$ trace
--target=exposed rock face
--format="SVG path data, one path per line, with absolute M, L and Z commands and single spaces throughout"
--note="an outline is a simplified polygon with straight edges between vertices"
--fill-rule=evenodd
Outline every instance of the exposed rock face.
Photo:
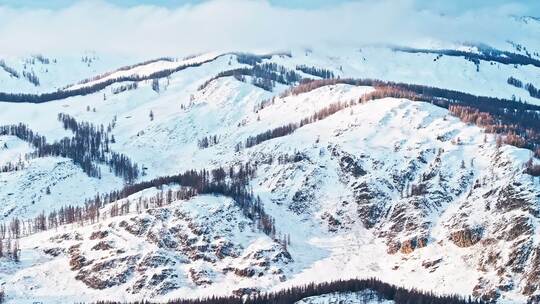
M 55 248 L 47 248 L 43 250 L 44 253 L 54 257 L 56 257 L 63 253 L 64 253 L 65 250 L 63 248 L 59 248 L 57 247 Z
M 103 241 L 99 241 L 93 248 L 92 246 L 92 250 L 109 250 L 114 248 L 110 242 Z
M 127 221 L 123 221 L 119 223 L 119 226 L 123 228 L 130 233 L 136 236 L 142 236 L 147 230 L 151 223 L 151 220 L 143 217 L 144 218 L 132 218 L 130 222 L 132 223 L 128 223 Z
M 212 279 L 211 281 L 212 272 L 206 269 L 200 269 L 190 268 L 189 271 L 189 276 L 192 281 L 198 286 L 209 285 L 213 283 Z M 242 274 L 239 274 L 235 272 L 235 274 L 240 275 Z
M 444 260 L 441 258 L 437 258 L 439 259 L 431 260 L 427 260 L 422 262 L 422 266 L 427 269 L 430 269 L 430 272 L 436 271 L 439 266 L 439 264 Z
M 538 293 L 538 262 L 536 255 L 539 249 L 538 244 L 532 241 L 536 228 L 540 222 L 538 211 L 540 207 L 538 189 L 527 176 L 511 174 L 507 167 L 511 164 L 500 154 L 495 154 L 492 165 L 499 176 L 488 185 L 487 181 L 476 181 L 474 186 L 460 207 L 460 212 L 456 213 L 450 221 L 451 227 L 450 240 L 464 250 L 471 250 L 478 258 L 478 269 L 482 275 L 473 291 L 474 295 L 485 300 L 494 301 L 503 296 L 505 292 L 516 291 L 528 296 L 531 302 Z M 480 226 L 476 225 L 464 226 L 468 221 L 478 223 L 477 215 L 486 213 Z
M 534 227 L 531 220 L 526 216 L 518 216 L 520 217 L 515 217 L 508 227 L 506 227 L 503 237 L 506 241 L 512 241 L 518 238 L 523 235 L 532 235 L 534 232 Z
M 339 160 L 339 164 L 342 171 L 351 175 L 352 177 L 357 178 L 366 175 L 367 173 L 361 166 L 359 162 L 352 157 L 353 156 L 346 154 L 348 155 L 342 155 Z
M 396 142 L 394 152 L 402 157 L 394 158 L 388 154 L 378 155 L 365 153 L 360 148 L 353 154 L 345 144 L 323 144 L 316 155 L 307 148 L 296 152 L 307 156 L 303 162 L 273 166 L 262 171 L 262 184 L 275 194 L 272 202 L 278 205 L 293 202 L 299 216 L 316 215 L 330 233 L 348 233 L 360 224 L 382 240 L 387 246 L 387 254 L 403 255 L 403 259 L 418 260 L 418 266 L 436 275 L 449 261 L 445 251 L 452 248 L 459 257 L 451 257 L 464 261 L 476 270 L 480 279 L 474 288 L 475 295 L 491 300 L 500 298 L 506 293 L 527 290 L 534 296 L 540 292 L 534 288 L 534 254 L 537 247 L 531 240 L 539 224 L 540 191 L 538 182 L 523 174 L 521 168 L 515 168 L 511 156 L 485 144 L 468 152 L 472 153 L 469 158 L 456 164 L 454 151 L 462 144 L 450 142 L 461 130 L 447 131 L 439 140 L 442 144 L 438 147 L 424 147 L 420 144 L 411 144 L 405 139 L 401 142 Z M 238 273 L 247 277 L 257 277 L 257 272 L 251 268 L 236 268 Z M 445 262 L 423 258 L 424 252 L 434 252 L 442 257 Z M 488 164 L 490 170 L 480 170 L 475 166 L 478 161 Z M 327 199 L 323 194 L 328 190 L 335 195 Z M 340 181 L 331 183 L 331 187 L 325 187 L 327 180 Z M 349 141 L 355 141 L 356 137 L 350 136 Z M 292 195 L 279 197 L 284 192 Z M 339 136 L 346 133 L 345 129 L 340 131 Z M 398 267 L 398 273 L 404 267 Z
M 256 288 L 240 288 L 233 291 L 233 295 L 240 297 L 245 296 L 247 296 L 260 293 L 260 290 Z
M 385 205 L 389 198 L 386 194 L 387 187 L 393 187 L 382 180 L 369 175 L 367 170 L 372 159 L 365 155 L 356 156 L 344 151 L 342 147 L 337 145 L 331 145 L 327 147 L 332 158 L 332 160 L 336 162 L 339 169 L 337 175 L 339 179 L 352 193 L 352 206 L 348 207 L 349 202 L 345 201 L 343 205 L 344 208 L 341 217 L 346 217 L 350 212 L 354 212 L 366 228 L 372 228 L 380 220 L 385 208 Z M 330 229 L 335 231 L 336 227 L 345 228 L 347 222 L 355 222 L 357 219 L 349 220 L 340 220 L 339 218 L 327 213 L 325 215 L 328 220 Z M 354 209 L 346 210 L 352 207 L 356 207 Z
M 530 202 L 526 198 L 522 196 L 522 183 L 513 183 L 504 186 L 499 193 L 495 206 L 497 208 L 504 211 L 510 211 L 518 209 L 525 211 L 529 211 L 530 206 Z
M 185 284 L 196 286 L 208 286 L 214 284 L 214 279 L 230 272 L 241 278 L 250 277 L 275 277 L 275 281 L 284 279 L 282 268 L 293 261 L 285 246 L 272 240 L 260 232 L 253 230 L 253 223 L 243 217 L 242 213 L 229 199 L 206 197 L 210 201 L 220 200 L 220 203 L 208 203 L 201 197 L 188 204 L 181 202 L 152 210 L 146 214 L 125 216 L 110 220 L 106 230 L 90 231 L 87 236 L 81 235 L 76 237 L 66 234 L 53 238 L 60 246 L 43 250 L 51 256 L 57 256 L 67 253 L 70 269 L 75 272 L 75 278 L 91 289 L 102 290 L 119 286 L 132 294 L 164 295 L 183 286 L 179 282 L 180 277 L 188 280 Z M 257 243 L 242 243 L 232 238 L 239 235 L 244 239 L 257 238 Z M 153 248 L 144 254 L 139 251 L 140 247 Z M 126 238 L 137 243 L 125 243 Z M 191 265 L 183 272 L 183 265 Z
M 71 268 L 71 270 L 79 270 L 88 265 L 92 263 L 92 261 L 88 261 L 86 257 L 82 255 L 80 250 L 81 244 L 80 242 L 79 244 L 69 247 L 68 251 L 70 258 L 69 264 Z
M 92 233 L 89 238 L 91 240 L 102 239 L 108 236 L 108 231 L 96 231 Z
M 230 201 L 212 196 L 197 197 L 192 200 L 115 218 L 83 229 L 78 233 L 60 233 L 45 247 L 46 259 L 68 257 L 70 273 L 93 291 L 113 288 L 139 297 L 165 295 L 179 288 L 210 289 L 228 280 L 239 283 L 237 294 L 250 294 L 255 283 L 270 286 L 313 270 L 322 264 L 322 269 L 356 266 L 373 274 L 393 272 L 398 285 L 405 278 L 422 276 L 421 285 L 431 285 L 436 292 L 451 286 L 458 286 L 480 298 L 493 301 L 510 293 L 520 293 L 534 302 L 540 295 L 538 284 L 540 272 L 538 237 L 540 192 L 537 180 L 523 174 L 521 165 L 514 162 L 516 151 L 505 152 L 488 141 L 484 142 L 471 126 L 459 125 L 442 110 L 417 111 L 426 104 L 392 100 L 377 102 L 368 115 L 348 120 L 352 115 L 337 114 L 324 122 L 348 118 L 347 123 L 326 131 L 333 134 L 320 142 L 310 139 L 303 130 L 229 155 L 231 144 L 219 151 L 219 161 L 235 163 L 248 159 L 258 164 L 257 174 L 250 184 L 255 194 L 261 193 L 266 210 L 274 216 L 279 230 L 302 238 L 287 249 L 281 237 L 279 242 L 257 231 L 257 223 L 247 219 Z M 452 265 L 459 265 L 471 281 L 454 283 L 446 279 L 453 272 Z M 392 104 L 383 114 L 376 111 L 386 102 Z M 459 136 L 465 136 L 459 145 L 450 141 Z M 368 252 L 365 259 L 354 259 L 363 251 Z M 319 278 L 328 279 L 323 272 Z M 360 128 L 350 126 L 363 124 Z
M 380 219 L 384 210 L 384 201 L 389 198 L 382 194 L 383 192 L 374 187 L 372 182 L 362 181 L 364 182 L 359 181 L 352 184 L 355 202 L 357 205 L 357 214 L 366 228 L 372 228 Z
M 480 241 L 482 236 L 483 228 L 475 228 L 473 229 L 469 228 L 465 228 L 460 230 L 456 231 L 450 233 L 450 240 L 459 247 L 468 247 L 472 246 Z
M 89 287 L 95 289 L 103 289 L 108 288 L 126 283 L 129 278 L 135 269 L 134 263 L 141 257 L 136 255 L 134 256 L 126 256 L 110 259 L 106 261 L 90 264 L 86 267 L 83 268 L 77 273 L 76 278 L 84 283 Z
M 271 247 L 254 251 L 251 251 L 247 254 L 241 257 L 243 261 L 247 261 L 238 266 L 231 269 L 236 275 L 249 278 L 254 277 L 261 277 L 268 274 L 278 275 L 280 280 L 284 280 L 286 278 L 281 274 L 283 273 L 282 269 L 276 267 L 273 265 L 285 265 L 290 263 L 293 261 L 291 256 L 286 247 L 280 244 L 273 244 Z
M 429 240 L 425 237 L 419 236 L 421 237 L 414 237 L 410 239 L 406 240 L 402 242 L 392 242 L 388 244 L 388 247 L 387 252 L 390 254 L 394 254 L 398 252 L 400 252 L 404 254 L 409 254 L 413 252 L 415 250 L 421 248 L 426 247 Z
M 540 248 L 536 247 L 533 254 L 532 253 L 531 263 L 528 268 L 528 272 L 526 278 L 526 282 L 523 288 L 523 293 L 527 295 L 536 295 L 530 298 L 532 302 L 536 301 L 540 297 L 537 293 L 540 289 Z

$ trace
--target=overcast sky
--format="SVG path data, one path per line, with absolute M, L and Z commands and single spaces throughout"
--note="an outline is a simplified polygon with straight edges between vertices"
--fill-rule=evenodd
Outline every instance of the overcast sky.
M 414 0 L 418 8 L 427 8 L 434 9 L 449 13 L 453 13 L 483 7 L 488 7 L 513 2 L 507 0 Z M 4 5 L 16 7 L 53 8 L 55 9 L 69 6 L 79 2 L 74 0 L 0 0 L 0 5 Z M 355 0 L 268 0 L 272 5 L 294 8 L 314 9 L 334 5 L 345 2 L 353 1 Z M 189 4 L 199 4 L 205 0 L 110 0 L 107 2 L 122 6 L 133 7 L 141 4 L 162 6 L 170 8 L 173 8 Z M 540 1 L 536 0 L 516 0 L 514 2 L 519 3 L 526 7 L 530 15 L 540 14 Z
M 407 45 L 430 40 L 485 42 L 503 41 L 511 37 L 519 40 L 520 31 L 508 15 L 540 15 L 540 0 L 507 1 L 497 0 L 262 0 L 212 0 L 208 1 L 192 0 L 112 0 L 88 1 L 54 0 L 0 0 L 0 56 L 27 53 L 69 52 L 86 50 L 143 56 L 169 55 L 177 56 L 213 50 L 273 50 L 323 45 L 332 46 L 354 46 L 370 43 L 387 43 Z

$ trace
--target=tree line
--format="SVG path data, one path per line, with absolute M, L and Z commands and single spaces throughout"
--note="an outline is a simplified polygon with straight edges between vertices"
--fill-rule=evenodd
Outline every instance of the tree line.
M 111 90 L 112 94 L 117 94 L 130 90 L 134 90 L 138 88 L 138 84 L 137 82 L 133 82 L 128 84 L 117 86 L 119 87 L 113 88 Z
M 217 135 L 208 135 L 210 136 L 206 136 L 200 139 L 198 139 L 198 145 L 199 149 L 204 149 L 215 145 L 219 143 L 220 139 L 221 138 Z
M 175 62 L 175 58 L 167 57 L 159 57 L 161 58 L 157 58 L 148 60 L 134 64 L 121 67 L 109 72 L 103 73 L 90 78 L 85 79 L 77 83 L 80 84 L 84 84 L 98 80 L 99 80 L 120 71 L 124 71 L 132 69 L 137 67 L 146 65 L 161 61 Z M 86 62 L 91 63 L 92 59 L 85 56 L 85 57 L 82 58 L 82 62 Z
M 415 289 L 409 289 L 386 283 L 374 278 L 369 279 L 358 279 L 340 280 L 317 284 L 313 283 L 301 286 L 297 286 L 274 292 L 253 294 L 242 297 L 238 296 L 221 297 L 213 296 L 200 299 L 177 299 L 168 301 L 169 304 L 280 304 L 290 304 L 309 297 L 317 296 L 334 293 L 361 292 L 374 292 L 374 299 L 366 299 L 367 303 L 371 303 L 375 301 L 389 300 L 393 301 L 397 304 L 409 304 L 413 303 L 432 304 L 484 304 L 483 300 L 462 297 L 457 295 L 438 295 L 433 292 L 428 292 Z M 94 304 L 118 304 L 121 302 L 107 301 L 99 301 Z M 151 302 L 131 302 L 131 304 L 153 303 Z
M 518 79 L 513 77 L 509 77 L 507 81 L 507 83 L 513 86 L 518 88 L 522 88 L 528 91 L 530 96 L 534 98 L 540 99 L 540 90 L 533 85 L 532 83 L 528 83 L 524 85 L 522 81 Z
M 58 113 L 58 119 L 63 125 L 64 129 L 72 131 L 74 135 L 71 139 L 65 138 L 58 143 L 53 144 L 48 147 L 50 151 L 54 151 L 55 154 L 73 159 L 75 163 L 80 164 L 84 171 L 85 167 L 88 174 L 94 177 L 101 177 L 100 169 L 93 162 L 102 163 L 108 165 L 113 173 L 117 176 L 122 177 L 126 182 L 130 183 L 137 179 L 140 173 L 138 165 L 130 160 L 126 155 L 119 153 L 110 150 L 109 144 L 115 140 L 109 133 L 116 121 L 113 121 L 110 128 L 105 129 L 103 125 L 97 126 L 87 122 L 78 122 L 68 114 Z M 47 148 L 44 152 L 47 153 Z
M 256 170 L 256 166 L 250 163 L 237 165 L 226 168 L 221 167 L 209 170 L 204 169 L 199 171 L 191 170 L 176 175 L 160 177 L 147 181 L 126 185 L 123 189 L 115 191 L 99 196 L 87 202 L 102 205 L 114 202 L 146 189 L 154 187 L 159 188 L 165 185 L 176 184 L 193 189 L 194 194 L 218 194 L 232 198 L 237 206 L 243 211 L 244 216 L 256 222 L 261 231 L 270 236 L 275 235 L 276 231 L 273 218 L 265 212 L 260 199 L 254 195 L 252 191 L 249 187 L 249 182 L 255 174 Z
M 18 239 L 21 235 L 21 222 L 17 219 L 13 219 L 7 226 L 5 223 L 0 223 L 0 259 L 5 258 L 9 259 L 18 263 L 20 259 L 20 251 L 19 246 Z
M 25 78 L 31 83 L 35 86 L 39 86 L 40 85 L 40 81 L 39 79 L 33 70 L 29 72 L 25 71 L 23 71 L 23 77 Z
M 251 67 L 239 68 L 220 72 L 215 76 L 200 85 L 198 89 L 201 90 L 208 86 L 214 80 L 225 77 L 235 77 L 237 80 L 245 82 L 245 77 L 247 76 L 252 77 L 252 84 L 267 91 L 272 91 L 276 83 L 279 83 L 285 85 L 292 85 L 297 83 L 302 79 L 301 75 L 275 63 L 257 63 Z
M 242 143 L 237 144 L 237 150 L 244 148 L 249 148 L 259 144 L 262 142 L 291 134 L 298 129 L 304 126 L 324 119 L 342 110 L 367 101 L 388 97 L 401 98 L 406 98 L 414 100 L 418 100 L 420 97 L 411 92 L 391 87 L 378 87 L 375 91 L 364 95 L 357 100 L 353 100 L 346 102 L 339 101 L 331 104 L 316 112 L 310 116 L 306 117 L 295 123 L 291 123 L 281 126 L 275 128 L 253 136 L 250 136 Z
M 12 261 L 17 262 L 21 261 L 20 260 L 20 250 L 18 240 L 9 239 L 3 240 L 5 239 L 0 239 L 0 259 L 5 258 Z
M 498 50 L 493 48 L 482 47 L 478 47 L 479 51 L 480 52 L 476 53 L 458 50 L 452 50 L 448 49 L 444 50 L 427 49 L 405 48 L 394 48 L 394 50 L 409 53 L 416 53 L 435 54 L 456 57 L 463 57 L 474 62 L 487 61 L 511 65 L 532 65 L 536 67 L 540 67 L 540 61 L 530 56 L 527 56 L 511 52 Z
M 12 77 L 17 78 L 21 77 L 20 76 L 18 72 L 13 68 L 7 65 L 5 61 L 4 60 L 0 60 L 0 67 Z
M 5 93 L 0 91 L 0 101 L 9 102 L 17 102 L 42 103 L 50 101 L 63 99 L 76 96 L 84 96 L 98 92 L 115 83 L 122 82 L 137 82 L 159 78 L 163 78 L 180 71 L 192 67 L 197 67 L 216 59 L 218 57 L 199 62 L 181 65 L 177 67 L 159 71 L 145 75 L 130 75 L 122 76 L 101 81 L 92 85 L 82 86 L 78 88 L 72 89 L 67 88 L 53 92 L 38 94 Z M 102 75 L 95 78 L 97 80 L 102 79 Z M 84 84 L 93 80 L 87 80 L 82 82 Z
M 20 171 L 24 169 L 25 169 L 25 165 L 20 159 L 20 161 L 13 163 L 15 162 L 8 162 L 1 166 L 0 167 L 0 173 L 13 172 Z
M 406 98 L 415 101 L 429 102 L 434 105 L 445 108 L 468 123 L 473 123 L 483 128 L 489 133 L 499 134 L 503 142 L 515 146 L 532 150 L 536 156 L 540 158 L 540 106 L 534 105 L 519 101 L 482 96 L 478 96 L 458 91 L 427 86 L 383 81 L 371 79 L 329 79 L 305 81 L 296 87 L 290 89 L 282 94 L 281 97 L 301 94 L 327 85 L 342 84 L 372 86 L 377 90 L 360 98 L 364 100 L 371 100 L 386 97 Z M 271 101 L 260 105 L 258 109 L 265 108 Z
M 248 53 L 241 53 L 237 52 L 235 53 L 231 53 L 236 56 L 237 62 L 241 64 L 245 64 L 253 66 L 260 63 L 264 60 L 267 59 L 271 59 L 274 55 L 281 56 L 292 57 L 291 53 L 289 52 L 282 52 L 259 55 Z
M 14 217 L 7 226 L 4 222 L 0 224 L 0 239 L 14 239 L 70 224 L 77 224 L 81 226 L 95 223 L 102 219 L 125 215 L 134 210 L 139 213 L 150 208 L 158 208 L 168 205 L 177 200 L 186 200 L 197 195 L 206 194 L 221 195 L 232 198 L 236 206 L 240 208 L 244 216 L 254 222 L 255 227 L 278 242 L 289 242 L 287 238 L 283 240 L 276 238 L 277 232 L 274 219 L 265 212 L 259 197 L 254 195 L 248 183 L 255 174 L 256 167 L 248 163 L 238 166 L 226 168 L 221 167 L 210 170 L 190 170 L 176 175 L 161 177 L 148 181 L 126 185 L 123 189 L 100 195 L 98 194 L 93 198 L 85 200 L 82 206 L 67 205 L 47 213 L 43 212 L 32 219 L 22 220 Z M 128 200 L 129 196 L 143 190 L 155 187 L 161 190 L 164 185 L 178 185 L 183 186 L 178 190 L 161 191 L 151 197 L 140 198 L 132 201 Z M 109 205 L 109 213 L 102 209 Z
M 302 65 L 298 65 L 297 64 L 296 69 L 308 74 L 319 77 L 323 79 L 328 79 L 335 78 L 333 72 L 329 70 L 323 68 L 319 68 L 311 66 Z
M 47 65 L 45 64 L 50 64 L 51 60 L 50 59 L 46 57 L 41 54 L 37 54 L 32 56 L 32 64 L 34 64 L 36 60 L 42 64 Z M 52 61 L 55 62 L 55 60 Z
M 139 176 L 139 166 L 130 160 L 126 155 L 110 151 L 109 144 L 115 140 L 109 133 L 112 128 L 109 126 L 106 131 L 104 126 L 97 127 L 92 124 L 85 122 L 79 123 L 72 117 L 66 114 L 60 113 L 58 119 L 66 130 L 71 130 L 75 136 L 70 138 L 66 137 L 51 144 L 47 143 L 46 138 L 33 131 L 27 126 L 21 123 L 17 125 L 0 126 L 0 135 L 10 135 L 15 136 L 31 144 L 36 150 L 28 154 L 28 157 L 33 158 L 51 156 L 56 156 L 69 158 L 77 165 L 82 168 L 85 173 L 90 176 L 100 178 L 101 172 L 99 167 L 94 162 L 102 163 L 108 165 L 116 176 L 122 177 L 126 182 L 131 183 Z M 7 164 L 6 170 L 20 167 Z
M 186 200 L 196 195 L 196 193 L 192 188 L 183 187 L 175 191 L 169 189 L 167 192 L 158 192 L 154 196 L 144 197 L 131 201 L 127 199 L 110 203 L 108 211 L 103 209 L 106 205 L 101 201 L 97 201 L 87 200 L 83 206 L 66 205 L 57 210 L 51 211 L 47 214 L 43 212 L 31 219 L 23 220 L 17 218 L 13 218 L 7 227 L 4 223 L 0 224 L 0 240 L 5 240 L 16 239 L 37 233 L 61 227 L 66 225 L 75 224 L 82 227 L 88 224 L 93 224 L 106 219 L 129 214 L 134 211 L 139 214 L 151 208 L 159 208 L 168 205 L 177 200 Z
M 234 54 L 236 55 L 237 62 L 241 64 L 245 64 L 253 66 L 260 63 L 265 59 L 271 59 L 273 55 L 258 55 L 247 53 L 238 53 Z

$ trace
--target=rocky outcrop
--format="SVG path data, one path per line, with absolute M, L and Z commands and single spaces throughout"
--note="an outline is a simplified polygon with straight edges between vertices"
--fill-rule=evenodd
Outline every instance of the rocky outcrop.
M 95 231 L 94 233 L 93 231 L 89 238 L 91 240 L 102 239 L 108 236 L 108 231 Z
M 525 284 L 523 288 L 523 294 L 531 296 L 531 302 L 535 297 L 536 299 L 540 298 L 540 294 L 536 294 L 534 297 L 534 294 L 540 291 L 540 248 L 537 247 L 534 251 L 533 257 L 530 262 L 528 271 L 525 277 Z M 530 303 L 535 303 L 534 301 Z
M 79 243 L 79 244 L 71 246 L 68 250 L 69 256 L 70 256 L 69 265 L 73 271 L 79 270 L 86 266 L 91 264 L 92 262 L 93 261 L 89 260 L 83 255 L 81 253 L 80 246 L 81 248 L 81 243 Z
M 259 294 L 260 293 L 260 289 L 256 288 L 241 288 L 233 290 L 232 294 L 238 297 L 241 297 Z
M 352 177 L 357 178 L 366 175 L 367 173 L 362 167 L 360 163 L 350 155 L 348 154 L 340 156 L 339 160 L 339 164 L 342 171 L 346 173 L 351 175 Z
M 482 236 L 483 230 L 482 228 L 464 228 L 457 231 L 450 232 L 450 239 L 456 246 L 464 248 L 469 247 L 474 245 L 480 241 Z
M 503 236 L 504 240 L 508 241 L 512 241 L 524 235 L 532 235 L 534 232 L 534 228 L 529 218 L 525 216 L 521 216 L 517 217 L 514 217 L 509 226 L 505 227 L 505 232 L 504 230 Z
M 69 266 L 75 278 L 90 289 L 105 290 L 113 287 L 122 289 L 131 294 L 164 295 L 181 287 L 179 278 L 185 278 L 190 283 L 197 286 L 208 286 L 215 283 L 215 279 L 226 274 L 234 274 L 242 278 L 267 276 L 271 279 L 284 281 L 285 277 L 282 268 L 293 261 L 285 245 L 271 239 L 263 233 L 253 229 L 254 224 L 231 202 L 224 198 L 220 198 L 221 204 L 207 203 L 202 199 L 186 204 L 172 204 L 144 214 L 137 214 L 110 220 L 105 229 L 103 223 L 90 227 L 95 229 L 84 234 L 72 233 L 61 234 L 50 239 L 55 246 L 50 246 L 42 251 L 52 257 L 66 254 L 69 259 Z M 250 245 L 253 239 L 257 240 L 256 244 Z M 141 248 L 145 248 L 145 253 L 141 254 Z M 211 201 L 219 199 L 212 196 Z
M 431 260 L 426 260 L 422 262 L 422 266 L 427 269 L 431 269 L 431 271 L 434 271 L 443 260 L 442 258 L 437 258 L 439 259 Z
M 135 218 L 131 218 L 128 223 L 128 221 L 120 221 L 119 226 L 123 228 L 130 233 L 136 236 L 142 236 L 147 230 L 150 226 L 151 224 L 151 220 L 147 218 L 133 217 Z
M 380 220 L 385 208 L 385 202 L 389 200 L 385 193 L 374 186 L 378 184 L 377 182 L 359 181 L 352 182 L 351 188 L 353 192 L 355 202 L 357 207 L 356 211 L 358 216 L 366 228 L 373 228 Z
M 43 250 L 44 253 L 53 257 L 56 257 L 60 255 L 61 254 L 63 254 L 65 250 L 64 249 L 59 247 L 54 247 L 56 248 L 47 248 Z
M 210 271 L 206 269 L 202 269 L 190 268 L 189 271 L 189 276 L 191 280 L 194 284 L 198 286 L 209 285 L 213 283 L 213 281 L 209 278 L 211 277 L 211 273 Z
M 111 242 L 103 241 L 101 241 L 96 244 L 96 245 L 92 247 L 92 250 L 110 250 L 114 248 Z
M 81 281 L 91 288 L 96 289 L 103 289 L 108 288 L 126 283 L 131 274 L 135 271 L 135 263 L 139 258 L 138 254 L 134 256 L 126 256 L 118 258 L 114 258 L 101 262 L 94 263 L 80 270 L 75 277 L 76 279 Z
M 418 237 L 413 237 L 404 241 L 400 242 L 391 242 L 387 244 L 387 252 L 390 254 L 394 254 L 398 252 L 405 254 L 409 254 L 416 250 L 427 246 L 428 242 L 427 237 L 420 236 Z

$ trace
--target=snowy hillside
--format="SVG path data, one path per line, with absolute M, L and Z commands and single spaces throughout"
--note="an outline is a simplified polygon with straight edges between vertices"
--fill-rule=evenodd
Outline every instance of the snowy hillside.
M 0 84 L 2 92 L 17 93 L 39 93 L 58 90 L 69 84 L 76 83 L 84 79 L 108 72 L 120 66 L 131 64 L 135 58 L 109 57 L 110 56 L 102 57 L 93 52 L 85 52 L 79 56 L 65 57 L 49 56 L 42 54 L 38 54 L 22 57 L 14 57 L 0 58 Z
M 506 113 L 486 112 L 490 106 L 525 108 L 524 120 L 538 114 L 540 101 L 527 90 L 508 83 L 509 76 L 540 87 L 540 66 L 533 65 L 540 57 L 509 57 L 504 53 L 485 59 L 441 52 L 449 48 L 403 50 L 378 45 L 354 49 L 297 50 L 269 55 L 238 53 L 211 53 L 184 59 L 161 59 L 135 64 L 97 56 L 89 62 L 58 58 L 45 64 L 42 57 L 26 64 L 18 59 L 4 62 L 18 71 L 33 70 L 40 79 L 39 87 L 0 69 L 0 91 L 7 100 L 0 104 L 0 189 L 0 220 L 7 228 L 0 232 L 3 246 L 19 246 L 18 257 L 0 257 L 0 289 L 5 291 L 7 303 L 58 303 L 101 300 L 134 301 L 252 294 L 341 279 L 374 278 L 399 286 L 430 292 L 511 303 L 540 300 L 540 181 L 535 170 L 540 162 L 533 154 L 538 142 L 536 123 L 515 141 L 520 125 L 508 123 Z M 492 106 L 478 101 L 483 119 L 470 119 L 450 105 L 475 106 L 474 102 L 448 98 L 409 91 L 382 80 L 440 88 L 445 95 L 455 91 L 494 98 Z M 380 303 L 367 291 L 327 294 L 304 299 L 297 303 Z M 41 98 L 39 93 L 59 93 L 49 100 L 34 103 L 11 102 L 10 98 Z M 471 54 L 484 52 L 462 44 L 453 48 Z M 510 132 L 499 131 L 491 115 L 499 117 Z M 372 85 L 344 79 L 380 79 Z M 517 62 L 505 63 L 507 57 Z

